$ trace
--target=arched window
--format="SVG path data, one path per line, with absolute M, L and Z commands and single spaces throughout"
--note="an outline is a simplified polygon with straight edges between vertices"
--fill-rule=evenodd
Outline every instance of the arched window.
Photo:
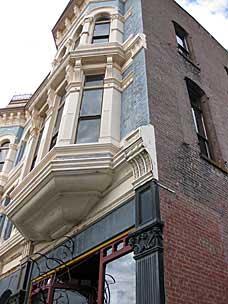
M 2 171 L 5 161 L 5 159 L 6 159 L 9 148 L 9 146 L 10 142 L 8 141 L 7 141 L 3 143 L 0 148 L 0 171 Z
M 95 44 L 100 43 L 104 43 L 109 42 L 110 30 L 110 19 L 106 17 L 102 17 L 96 20 L 93 34 L 92 43 Z
M 194 124 L 198 139 L 200 150 L 202 155 L 206 156 L 209 159 L 213 159 L 212 154 L 211 145 L 209 142 L 207 129 L 208 129 L 205 122 L 205 114 L 202 105 L 202 100 L 206 98 L 206 96 L 203 90 L 195 83 L 191 80 L 187 78 L 186 77 L 186 82 L 190 101 L 192 113 Z

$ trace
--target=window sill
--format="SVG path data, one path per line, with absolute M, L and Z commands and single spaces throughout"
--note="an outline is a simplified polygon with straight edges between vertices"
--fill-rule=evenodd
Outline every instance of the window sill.
M 182 53 L 178 47 L 178 53 L 194 67 L 200 72 L 201 71 L 200 67 L 193 62 L 191 58 L 190 58 L 184 54 L 183 55 L 183 51 Z
M 228 174 L 228 169 L 227 169 L 223 167 L 218 163 L 206 157 L 206 156 L 202 154 L 200 155 L 201 157 L 202 158 L 210 164 L 212 165 L 223 172 L 224 173 Z

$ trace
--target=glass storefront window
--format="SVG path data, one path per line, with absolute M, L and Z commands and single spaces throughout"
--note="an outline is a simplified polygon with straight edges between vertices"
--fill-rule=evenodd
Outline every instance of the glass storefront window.
M 53 300 L 53 304 L 89 304 L 88 299 L 78 292 L 79 291 L 73 290 L 59 289 L 55 289 L 54 294 Z
M 117 304 L 121 303 L 128 304 L 132 304 L 136 303 L 135 288 L 136 281 L 135 274 L 136 273 L 135 268 L 135 262 L 133 258 L 133 254 L 132 252 L 128 254 L 114 260 L 108 263 L 105 268 L 105 273 L 104 296 L 104 304 Z

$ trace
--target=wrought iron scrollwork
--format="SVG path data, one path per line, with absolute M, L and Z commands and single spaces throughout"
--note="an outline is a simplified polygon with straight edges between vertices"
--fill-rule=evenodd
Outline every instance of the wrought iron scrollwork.
M 109 274 L 105 274 L 104 289 L 104 304 L 110 304 L 111 300 L 111 296 L 110 287 L 111 284 L 115 284 L 116 282 L 115 278 L 111 275 Z M 112 282 L 108 282 L 108 281 L 106 277 L 107 277 L 111 278 Z
M 67 261 L 73 259 L 74 247 L 74 242 L 72 238 L 68 236 L 65 236 L 66 240 L 65 242 L 57 247 L 52 252 L 52 253 L 47 255 L 40 252 L 36 252 L 30 257 L 30 261 L 31 261 L 36 265 L 39 276 L 43 275 L 45 273 L 65 264 Z M 44 259 L 45 270 L 43 271 L 42 272 L 40 264 L 37 260 L 37 256 L 39 256 Z

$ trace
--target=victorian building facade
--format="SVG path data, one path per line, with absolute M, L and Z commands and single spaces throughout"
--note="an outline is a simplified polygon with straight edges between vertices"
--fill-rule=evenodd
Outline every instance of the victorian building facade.
M 0 303 L 113 304 L 119 303 L 156 304 L 228 303 L 228 211 L 226 162 L 228 158 L 227 125 L 228 54 L 208 32 L 172 0 L 71 0 L 52 30 L 57 50 L 51 71 L 32 95 L 15 96 L 6 108 L 1 109 L 0 132 L 0 190 L 1 195 L 0 222 Z

